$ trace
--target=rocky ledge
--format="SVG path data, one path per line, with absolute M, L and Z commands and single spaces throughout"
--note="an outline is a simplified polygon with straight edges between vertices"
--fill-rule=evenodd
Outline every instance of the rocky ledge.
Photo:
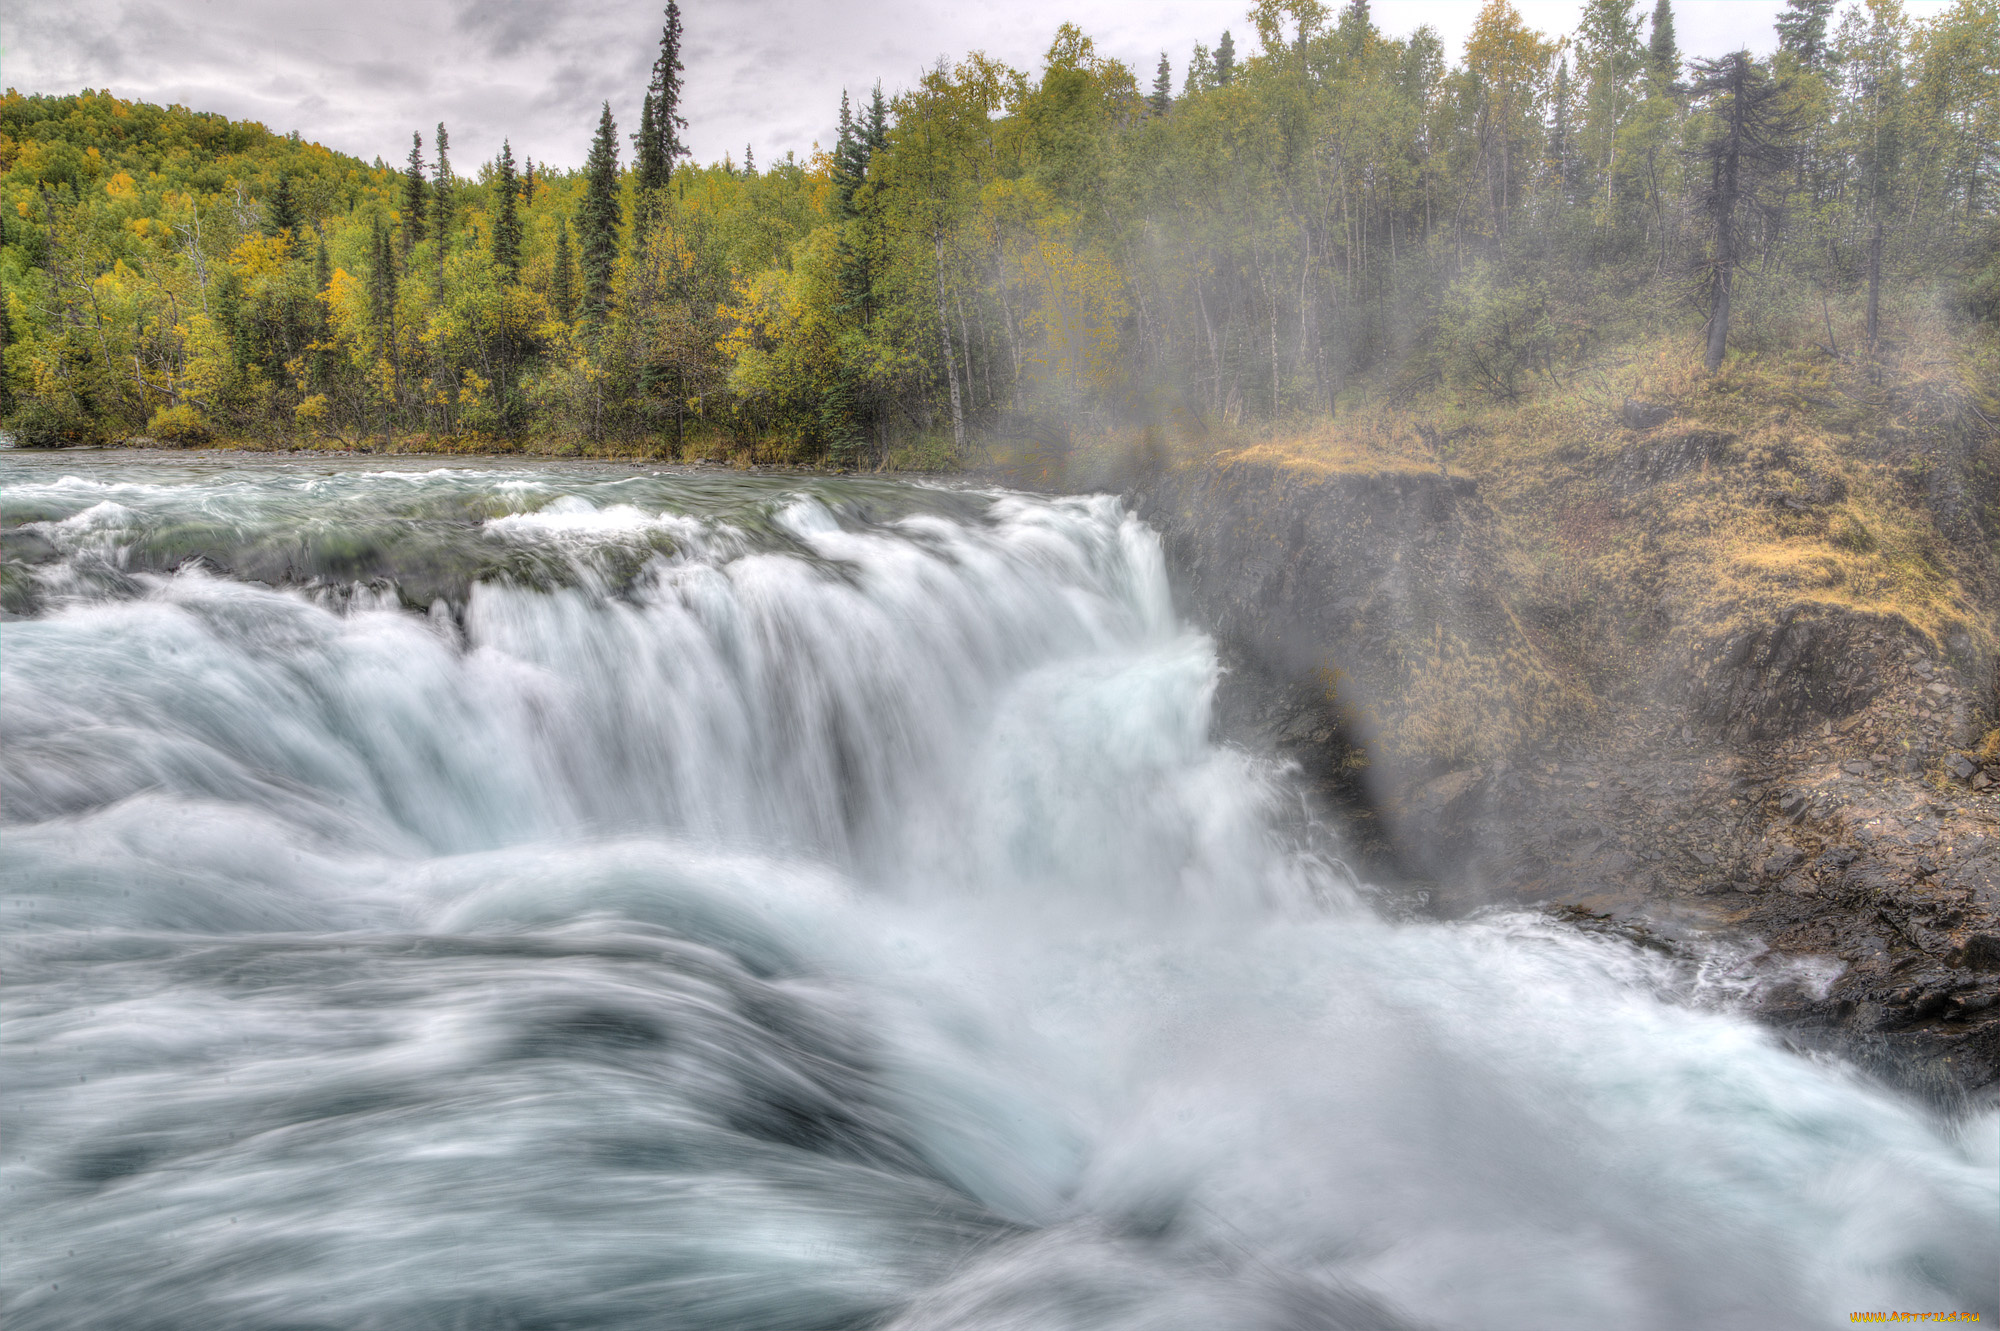
M 1672 945 L 1720 936 L 1750 948 L 1751 991 L 1769 1019 L 1804 1046 L 1828 1046 L 1937 1094 L 1991 1096 L 2000 1086 L 2000 761 L 1973 748 L 1994 718 L 1994 666 L 1967 637 L 1937 644 L 1898 618 L 1806 602 L 1726 624 L 1679 622 L 1663 604 L 1616 667 L 1587 678 L 1547 646 L 1561 615 L 1521 586 L 1505 529 L 1468 479 L 1429 472 L 1353 475 L 1229 463 L 1149 475 L 1130 498 L 1163 534 L 1189 614 L 1215 631 L 1231 669 L 1218 706 L 1225 731 L 1293 758 L 1326 800 L 1344 811 L 1371 870 L 1422 887 L 1445 913 L 1496 903 L 1536 903 Z

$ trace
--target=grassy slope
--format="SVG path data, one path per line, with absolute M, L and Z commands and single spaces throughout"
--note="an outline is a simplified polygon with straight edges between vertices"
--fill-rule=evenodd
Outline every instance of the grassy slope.
M 1940 658 L 1993 662 L 2000 650 L 2000 334 L 1960 329 L 1884 347 L 1879 357 L 1837 356 L 1812 346 L 1732 356 L 1715 376 L 1703 374 L 1692 336 L 1639 330 L 1510 404 L 1438 388 L 1415 396 L 1394 392 L 1386 376 L 1343 397 L 1339 417 L 1253 437 L 1226 433 L 1176 439 L 1133 434 L 1095 441 L 1056 461 L 1029 453 L 1002 459 L 1003 471 L 1021 480 L 1069 487 L 1114 484 L 1140 454 L 1182 466 L 1264 465 L 1307 477 L 1448 471 L 1475 478 L 1499 536 L 1498 584 L 1512 628 L 1441 624 L 1436 644 L 1416 645 L 1396 688 L 1407 704 L 1381 740 L 1448 765 L 1506 754 L 1532 735 L 1563 731 L 1644 684 L 1662 649 L 1769 624 L 1789 607 L 1854 612 L 1908 625 Z M 1673 411 L 1664 424 L 1633 430 L 1619 416 L 1628 397 Z

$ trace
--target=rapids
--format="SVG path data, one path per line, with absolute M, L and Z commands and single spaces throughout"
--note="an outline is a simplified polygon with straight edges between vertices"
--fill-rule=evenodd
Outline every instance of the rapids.
M 1832 1060 L 1796 1054 L 1736 1011 L 1750 979 L 1727 955 L 1694 965 L 1515 910 L 1452 923 L 1398 918 L 1303 826 L 1285 772 L 1209 735 L 1214 646 L 1176 619 L 1159 541 L 1111 497 L 1053 499 L 895 482 L 668 474 L 585 464 L 195 461 L 11 454 L 0 460 L 0 797 L 4 947 L 4 1312 L 10 1331 L 400 1331 L 404 1328 L 1272 1328 L 1808 1328 L 1877 1308 L 2000 1313 L 1995 1116 L 1935 1113 Z

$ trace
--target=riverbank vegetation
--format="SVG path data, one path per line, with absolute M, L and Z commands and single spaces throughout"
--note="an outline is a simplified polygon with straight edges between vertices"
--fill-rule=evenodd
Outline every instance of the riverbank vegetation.
M 1418 457 L 1454 451 L 1481 412 L 1549 414 L 1609 393 L 1637 358 L 1713 379 L 1703 393 L 1802 375 L 1890 392 L 1915 381 L 1995 420 L 1994 327 L 2000 316 L 2000 5 L 1972 0 L 1914 21 L 1893 1 L 1790 0 L 1775 57 L 1682 60 L 1669 1 L 1586 0 L 1571 34 L 1534 32 L 1506 0 L 1488 3 L 1455 65 L 1435 31 L 1384 35 L 1364 0 L 1333 10 L 1312 0 L 1262 0 L 1245 28 L 1141 76 L 1065 25 L 1034 72 L 971 55 L 890 96 L 878 87 L 841 106 L 837 142 L 800 160 L 693 163 L 680 143 L 679 13 L 671 7 L 639 131 L 629 144 L 606 107 L 589 161 L 575 170 L 500 157 L 461 174 L 445 126 L 415 137 L 406 163 L 362 162 L 290 133 L 92 92 L 66 97 L 7 95 L 0 109 L 0 277 L 6 288 L 0 411 L 23 443 L 224 439 L 290 446 L 619 452 L 874 467 L 1065 457 L 1082 443 L 1134 433 L 1165 441 L 1330 438 L 1332 422 L 1425 421 Z

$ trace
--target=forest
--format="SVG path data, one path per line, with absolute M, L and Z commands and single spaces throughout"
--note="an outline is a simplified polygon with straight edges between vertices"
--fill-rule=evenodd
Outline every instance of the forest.
M 1706 365 L 1800 346 L 1837 359 L 1910 353 L 1990 370 L 2000 317 L 2000 0 L 1966 0 L 1918 21 L 1895 0 L 1788 0 L 1772 57 L 1683 58 L 1669 1 L 1586 0 L 1570 34 L 1532 31 L 1508 0 L 1489 0 L 1454 65 L 1436 31 L 1385 36 L 1364 1 L 1260 0 L 1241 31 L 1135 71 L 1065 24 L 1033 72 L 973 53 L 891 93 L 858 81 L 839 109 L 837 141 L 799 160 L 695 162 L 684 146 L 680 10 L 670 4 L 637 132 L 604 110 L 588 160 L 577 168 L 512 159 L 454 164 L 446 125 L 415 133 L 406 163 L 366 162 L 262 125 L 90 91 L 62 97 L 7 93 L 0 109 L 0 277 L 5 289 L 0 416 L 22 445 L 104 442 L 614 452 L 860 467 L 967 466 L 999 440 L 1057 441 L 1119 429 L 1277 430 L 1375 402 L 1527 400 L 1636 338 L 1668 338 Z

